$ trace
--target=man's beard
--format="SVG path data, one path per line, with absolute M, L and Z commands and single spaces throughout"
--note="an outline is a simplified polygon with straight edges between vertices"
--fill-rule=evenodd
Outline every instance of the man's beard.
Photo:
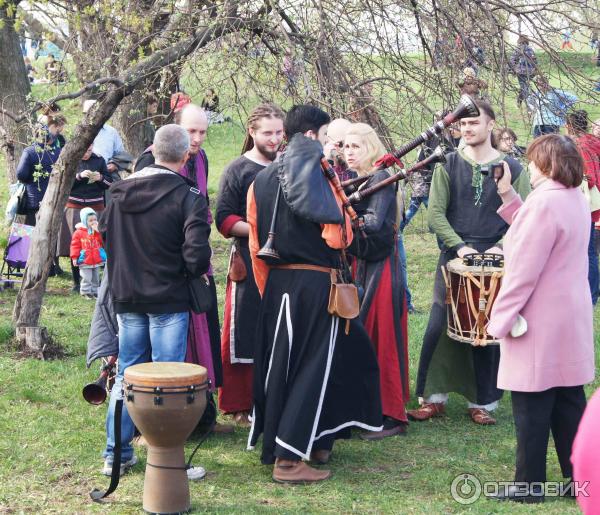
M 270 161 L 274 161 L 276 159 L 277 155 L 277 150 L 275 151 L 271 151 L 265 146 L 261 145 L 256 142 L 254 142 L 254 144 L 259 153 L 263 155 L 266 159 Z

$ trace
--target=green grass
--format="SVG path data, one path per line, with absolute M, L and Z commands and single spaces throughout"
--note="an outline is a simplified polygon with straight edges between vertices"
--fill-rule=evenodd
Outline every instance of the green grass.
M 553 499 L 538 507 L 508 505 L 482 499 L 469 507 L 458 505 L 450 496 L 450 483 L 459 473 L 473 473 L 483 481 L 510 480 L 513 476 L 515 438 L 509 398 L 505 396 L 498 411 L 498 425 L 491 427 L 477 427 L 467 419 L 464 399 L 452 395 L 447 417 L 410 426 L 408 436 L 372 443 L 354 439 L 337 443 L 331 464 L 332 480 L 309 487 L 283 487 L 270 480 L 271 469 L 260 464 L 258 452 L 245 452 L 247 431 L 238 429 L 233 435 L 212 435 L 199 452 L 195 461 L 209 470 L 207 480 L 191 485 L 193 509 L 199 512 L 230 512 L 270 513 L 281 512 L 370 513 L 579 513 L 574 502 Z M 69 293 L 69 279 L 50 278 L 41 321 L 64 347 L 67 355 L 61 360 L 45 362 L 20 356 L 12 346 L 10 317 L 16 292 L 0 291 L 0 513 L 140 513 L 145 451 L 137 449 L 141 463 L 122 478 L 120 487 L 103 506 L 90 502 L 88 492 L 94 487 L 104 487 L 108 481 L 99 472 L 105 439 L 104 424 L 106 406 L 92 407 L 81 398 L 81 387 L 98 376 L 98 365 L 85 369 L 85 350 L 93 304 Z M 419 312 L 409 318 L 409 348 L 411 384 L 413 388 L 422 338 L 427 322 L 438 250 L 433 236 L 426 231 L 422 210 L 405 231 L 410 285 Z M 210 128 L 206 146 L 211 166 L 209 190 L 214 206 L 220 173 L 224 165 L 238 155 L 244 133 L 238 125 L 226 124 Z M 228 243 L 213 229 L 214 264 L 221 307 L 223 303 Z M 548 461 L 548 479 L 560 480 L 559 466 L 551 444 Z M 523 136 L 527 130 L 514 110 L 516 127 Z M 600 385 L 598 380 L 586 389 L 589 394 Z M 68 112 L 74 119 L 78 111 L 73 106 Z M 186 445 L 190 453 L 194 440 Z

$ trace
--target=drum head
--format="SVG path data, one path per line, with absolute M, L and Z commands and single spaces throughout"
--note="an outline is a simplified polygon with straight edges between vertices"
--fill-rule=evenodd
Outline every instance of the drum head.
M 462 258 L 456 258 L 449 261 L 446 267 L 449 272 L 457 273 L 462 275 L 468 272 L 475 274 L 481 274 L 481 266 L 473 266 L 465 265 Z M 498 267 L 486 266 L 482 269 L 484 270 L 484 275 L 490 275 L 495 272 L 503 272 L 503 268 Z
M 194 385 L 200 384 L 205 382 L 207 378 L 207 371 L 204 367 L 194 364 L 179 362 L 149 362 L 135 365 L 129 367 L 125 370 L 124 377 L 125 382 L 129 384 L 141 386 L 161 386 L 170 387 Z

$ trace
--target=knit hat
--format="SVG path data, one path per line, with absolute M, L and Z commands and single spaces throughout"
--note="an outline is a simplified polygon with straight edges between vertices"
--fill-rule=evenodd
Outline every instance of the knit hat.
M 81 223 L 85 226 L 89 233 L 93 232 L 92 231 L 90 227 L 88 225 L 88 220 L 89 216 L 93 216 L 91 215 L 97 216 L 97 213 L 93 209 L 89 207 L 86 207 L 82 209 L 80 213 L 80 217 Z

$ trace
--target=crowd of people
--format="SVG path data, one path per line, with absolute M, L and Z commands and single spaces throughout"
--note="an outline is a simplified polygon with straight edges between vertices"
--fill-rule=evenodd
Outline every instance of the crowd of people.
M 459 87 L 474 96 L 480 115 L 461 119 L 421 148 L 419 161 L 440 145 L 446 149 L 446 163 L 411 175 L 412 196 L 405 212 L 403 187 L 389 185 L 353 205 L 361 224 L 351 224 L 340 182 L 362 179 L 361 191 L 390 178 L 390 158 L 373 126 L 332 118 L 314 105 L 296 105 L 286 113 L 271 102 L 255 106 L 246 122 L 246 136 L 241 155 L 224 168 L 214 209 L 216 229 L 231 243 L 224 307 L 218 306 L 209 237 L 213 219 L 208 187 L 209 162 L 204 148 L 211 111 L 219 105 L 214 89 L 207 91 L 203 107 L 177 99 L 174 124 L 144 127 L 146 150 L 133 162 L 115 128 L 105 124 L 82 158 L 64 213 L 57 254 L 71 260 L 74 289 L 87 299 L 99 298 L 89 340 L 101 349 L 103 338 L 118 339 L 118 370 L 107 415 L 103 473 L 110 475 L 113 464 L 115 403 L 122 395 L 123 374 L 129 366 L 148 361 L 186 361 L 204 366 L 211 381 L 203 423 L 218 432 L 231 432 L 233 426 L 216 422 L 218 410 L 238 426 L 249 428 L 248 448 L 252 450 L 262 437 L 261 462 L 273 466 L 272 478 L 279 483 L 311 483 L 327 479 L 331 472 L 318 466 L 329 463 L 336 439 L 350 438 L 353 427 L 367 443 L 408 433 L 409 421 L 419 422 L 444 415 L 450 392 L 464 396 L 472 424 L 491 425 L 503 391 L 510 391 L 517 434 L 515 481 L 533 485 L 524 492 L 508 488 L 499 497 L 533 503 L 544 499 L 538 485 L 546 480 L 547 445 L 551 429 L 564 478 L 575 479 L 582 482 L 592 476 L 587 449 L 596 444 L 589 424 L 597 424 L 597 415 L 584 416 L 586 402 L 583 386 L 594 379 L 593 307 L 599 294 L 598 250 L 595 225 L 600 219 L 600 120 L 591 126 L 586 111 L 572 109 L 577 99 L 537 77 L 534 140 L 527 149 L 517 145 L 517 135 L 509 127 L 497 127 L 494 109 L 481 95 L 486 86 L 470 68 Z M 491 313 L 490 332 L 501 345 L 475 346 L 453 340 L 448 334 L 444 266 L 452 259 L 482 252 L 505 256 L 504 283 Z M 440 247 L 430 314 L 421 350 L 415 387 L 420 406 L 409 410 L 408 316 L 412 310 L 402 233 L 422 204 L 427 208 L 427 221 Z M 53 167 L 64 144 L 64 117 L 53 111 L 40 124 L 34 144 L 24 150 L 17 177 L 27 185 L 26 223 L 33 225 Z M 530 83 L 537 65 L 523 40 L 513 63 L 520 85 L 519 102 L 531 103 Z M 132 446 L 135 428 L 124 407 L 121 436 L 121 473 L 138 463 Z M 202 277 L 212 301 L 208 312 L 193 312 L 187 283 Z M 335 173 L 331 183 L 325 179 L 323 155 Z M 499 180 L 485 173 L 495 164 L 505 171 Z M 205 476 L 202 466 L 187 470 L 191 480 Z M 274 241 L 278 259 L 260 251 Z M 335 297 L 354 290 L 357 302 Z M 156 113 L 156 99 L 148 100 L 148 117 Z M 84 113 L 94 108 L 94 101 L 84 102 Z M 560 114 L 546 105 L 561 102 Z M 106 264 L 101 285 L 98 271 Z M 219 307 L 225 316 L 220 328 Z

